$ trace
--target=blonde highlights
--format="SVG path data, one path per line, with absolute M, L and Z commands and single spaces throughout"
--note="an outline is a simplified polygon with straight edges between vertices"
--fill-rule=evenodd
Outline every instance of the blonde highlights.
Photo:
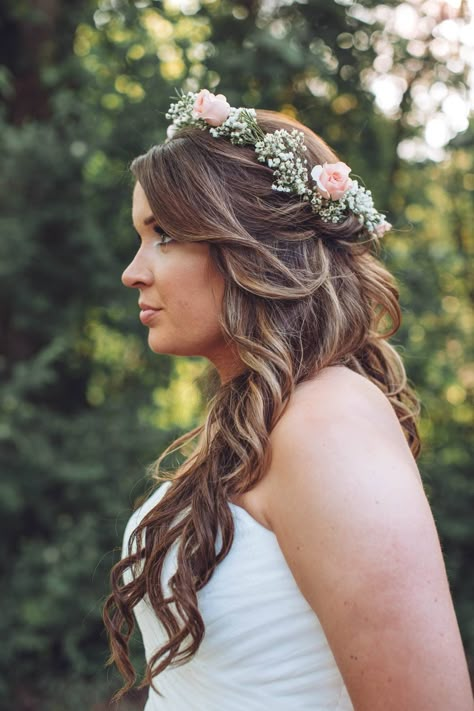
M 270 434 L 283 413 L 296 386 L 330 365 L 343 364 L 373 382 L 389 398 L 415 458 L 420 450 L 417 422 L 420 402 L 408 384 L 403 362 L 388 340 L 399 328 L 402 321 L 396 280 L 379 261 L 379 237 L 369 237 L 353 215 L 340 224 L 325 223 L 298 197 L 271 191 L 272 170 L 258 161 L 252 148 L 237 146 L 199 129 L 189 127 L 178 132 L 169 142 L 152 148 L 132 163 L 131 170 L 142 186 L 159 225 L 175 240 L 208 241 L 211 256 L 225 283 L 220 324 L 225 341 L 237 353 L 243 368 L 226 382 L 213 384 L 203 424 L 174 441 L 159 457 L 153 469 L 157 482 L 165 479 L 159 464 L 172 451 L 195 443 L 188 457 L 173 475 L 170 488 L 132 534 L 127 557 L 115 565 L 111 574 L 112 591 L 104 606 L 104 620 L 110 637 L 111 653 L 109 663 L 115 662 L 126 681 L 116 699 L 133 686 L 136 676 L 127 649 L 134 626 L 133 607 L 146 595 L 169 638 L 148 663 L 141 686 L 152 684 L 155 677 L 169 665 L 188 661 L 198 649 L 206 629 L 198 608 L 197 592 L 208 582 L 217 566 L 232 547 L 234 528 L 228 501 L 253 488 L 266 472 L 270 462 Z M 257 120 L 265 132 L 295 128 L 304 131 L 309 166 L 338 161 L 334 153 L 316 134 L 296 121 L 275 112 L 257 111 Z M 169 583 L 171 594 L 166 596 L 161 577 L 165 556 L 172 546 L 177 546 L 178 566 Z M 128 569 L 134 572 L 133 580 L 125 585 L 121 576 Z M 222 536 L 220 549 L 216 550 L 219 530 Z

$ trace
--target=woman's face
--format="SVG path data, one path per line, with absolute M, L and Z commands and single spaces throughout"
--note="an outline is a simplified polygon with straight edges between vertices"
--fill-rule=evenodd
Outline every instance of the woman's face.
M 148 329 L 148 344 L 155 353 L 192 356 L 198 355 L 207 357 L 221 370 L 226 370 L 229 362 L 229 353 L 224 341 L 218 322 L 224 290 L 224 281 L 211 259 L 209 251 L 209 244 L 205 242 L 178 242 L 163 234 L 153 217 L 149 203 L 141 185 L 137 181 L 133 194 L 132 220 L 141 240 L 137 254 L 123 273 L 122 280 L 125 286 L 137 289 L 140 309 L 139 318 Z

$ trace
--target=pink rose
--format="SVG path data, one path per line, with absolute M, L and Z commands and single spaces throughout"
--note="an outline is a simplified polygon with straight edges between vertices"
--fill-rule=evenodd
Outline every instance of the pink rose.
M 219 126 L 227 119 L 230 113 L 230 106 L 224 95 L 220 94 L 216 96 L 206 89 L 202 89 L 198 94 L 193 107 L 194 118 L 200 118 L 204 120 L 211 126 Z
M 345 163 L 341 162 L 330 164 L 324 162 L 324 166 L 316 165 L 311 172 L 311 176 L 316 183 L 319 191 L 323 198 L 327 199 L 336 200 L 342 198 L 352 185 L 352 180 L 348 177 L 351 170 Z
M 392 226 L 389 222 L 385 221 L 383 221 L 383 222 L 376 226 L 375 229 L 377 236 L 381 237 L 388 231 L 392 228 Z

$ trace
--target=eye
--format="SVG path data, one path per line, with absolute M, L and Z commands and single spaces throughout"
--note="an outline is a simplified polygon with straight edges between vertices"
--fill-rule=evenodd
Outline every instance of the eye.
M 160 241 L 159 244 L 162 245 L 168 244 L 171 241 L 173 241 L 173 239 L 163 232 L 160 227 L 156 226 L 153 229 L 155 233 L 161 237 L 162 238 L 166 238 L 167 241 Z

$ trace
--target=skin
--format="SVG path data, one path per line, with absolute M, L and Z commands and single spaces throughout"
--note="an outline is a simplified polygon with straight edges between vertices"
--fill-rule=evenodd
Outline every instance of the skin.
M 271 433 L 272 461 L 266 476 L 237 502 L 262 524 L 273 531 L 300 590 L 320 620 L 356 711 L 473 711 L 468 672 L 435 526 L 418 470 L 392 406 L 378 388 L 367 379 L 342 366 L 332 366 L 297 387 L 285 413 Z M 164 309 L 149 326 L 148 342 L 153 352 L 180 355 L 203 355 L 214 363 L 224 383 L 239 365 L 221 335 L 218 321 L 224 289 L 223 279 L 210 260 L 208 243 L 170 243 L 162 247 L 153 225 L 144 224 L 152 212 L 139 182 L 133 194 L 133 221 L 142 245 L 121 278 L 126 286 L 137 289 L 143 302 Z
M 169 237 L 163 238 L 156 231 L 157 223 L 145 224 L 153 214 L 141 184 L 137 181 L 133 194 L 132 218 L 135 228 L 141 239 L 141 244 L 133 260 L 122 274 L 122 281 L 125 286 L 139 290 L 139 300 L 153 307 L 164 308 L 148 327 L 148 344 L 153 352 L 185 356 L 204 356 L 214 363 L 223 381 L 229 378 L 237 366 L 236 358 L 224 341 L 218 321 L 224 290 L 224 280 L 211 260 L 208 242 L 184 242 L 170 241 Z
M 273 530 L 298 586 L 321 622 L 356 711 L 472 711 L 473 703 L 466 662 L 448 585 L 443 558 L 431 511 L 422 487 L 420 475 L 390 402 L 373 383 L 344 367 L 338 366 L 323 370 L 314 380 L 304 384 L 272 433 L 272 465 L 260 488 L 260 502 L 269 527 Z

